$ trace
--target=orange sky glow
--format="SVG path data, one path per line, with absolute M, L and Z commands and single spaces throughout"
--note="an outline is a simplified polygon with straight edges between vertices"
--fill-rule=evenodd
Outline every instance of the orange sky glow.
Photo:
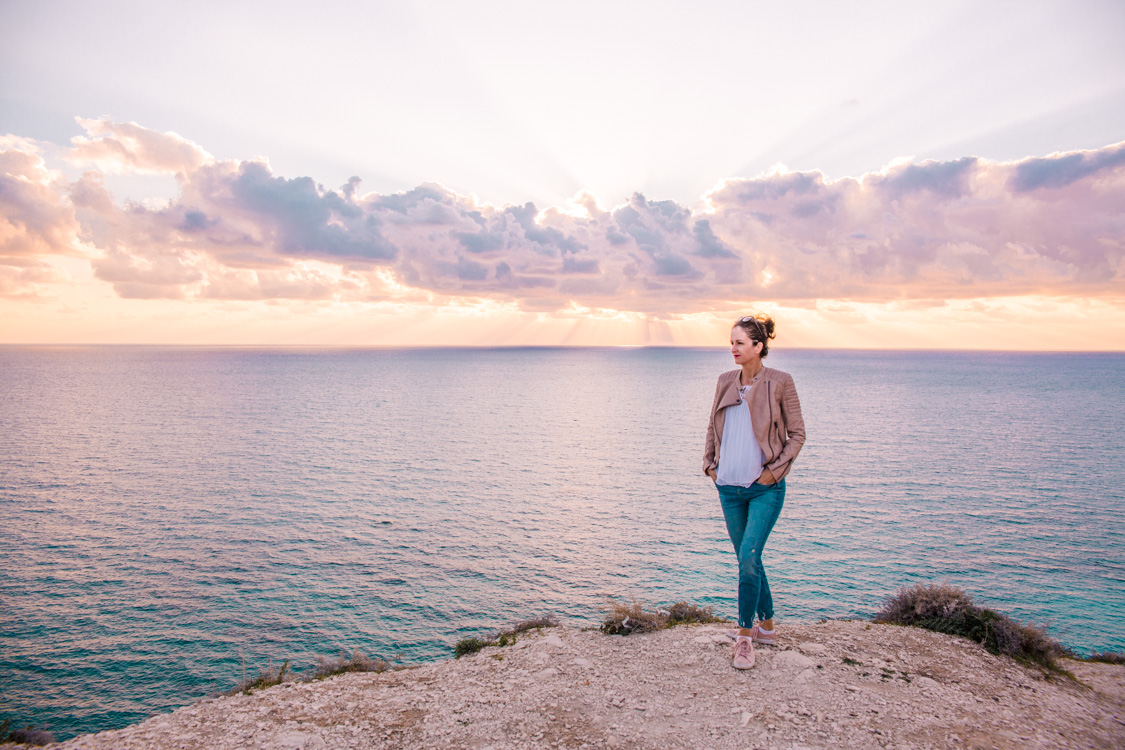
M 732 320 L 746 312 L 767 311 L 779 322 L 779 346 L 827 348 L 955 349 L 1125 351 L 1125 300 L 1052 296 L 1025 296 L 897 303 L 869 303 L 822 299 L 794 306 L 762 299 L 724 310 L 664 317 L 574 305 L 569 310 L 545 312 L 523 311 L 517 304 L 481 298 L 465 298 L 429 303 L 417 302 L 122 300 L 108 284 L 96 281 L 87 260 L 59 257 L 49 259 L 64 281 L 54 283 L 42 297 L 0 297 L 0 339 L 7 344 L 151 344 L 307 346 L 724 346 Z
M 733 319 L 749 312 L 767 311 L 779 321 L 780 346 L 813 347 L 1081 350 L 1125 350 L 1122 207 L 1125 203 L 1125 144 L 1004 164 L 968 158 L 950 162 L 900 163 L 857 179 L 827 180 L 820 174 L 776 170 L 757 178 L 725 181 L 693 207 L 639 196 L 608 210 L 581 193 L 566 210 L 487 205 L 432 183 L 398 195 L 361 194 L 356 181 L 336 190 L 274 175 L 265 161 L 223 162 L 178 135 L 104 121 L 84 121 L 91 137 L 76 138 L 61 160 L 84 169 L 76 179 L 46 164 L 43 145 L 8 137 L 0 154 L 6 182 L 0 206 L 0 343 L 49 343 L 384 346 L 632 345 L 723 346 Z M 132 171 L 174 176 L 180 196 L 141 203 L 115 200 L 104 175 Z

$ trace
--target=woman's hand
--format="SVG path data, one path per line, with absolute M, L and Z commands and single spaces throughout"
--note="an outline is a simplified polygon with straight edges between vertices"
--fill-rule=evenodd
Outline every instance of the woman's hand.
M 717 471 L 713 468 L 706 471 L 707 475 L 711 478 L 713 482 L 717 482 Z
M 766 485 L 772 485 L 776 483 L 777 479 L 768 467 L 764 467 L 757 481 L 759 484 Z

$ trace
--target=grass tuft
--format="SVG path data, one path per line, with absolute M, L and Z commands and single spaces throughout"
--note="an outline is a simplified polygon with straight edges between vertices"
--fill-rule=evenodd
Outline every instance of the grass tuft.
M 677 602 L 665 608 L 659 607 L 652 611 L 646 611 L 641 602 L 634 599 L 629 603 L 617 601 L 611 603 L 610 608 L 600 628 L 603 633 L 610 635 L 626 635 L 638 633 L 652 632 L 682 624 L 728 622 L 727 619 L 715 616 L 711 607 L 700 607 L 685 601 Z
M 241 693 L 248 694 L 255 690 L 274 686 L 284 682 L 290 661 L 286 659 L 278 670 L 274 670 L 272 662 L 268 668 L 260 671 L 257 677 L 248 679 L 244 677 L 235 687 L 228 691 L 225 695 L 233 695 Z
M 904 587 L 886 600 L 881 610 L 874 618 L 875 622 L 913 626 L 967 638 L 980 644 L 993 654 L 1003 654 L 1022 662 L 1036 665 L 1055 671 L 1061 671 L 1055 660 L 1059 657 L 1073 655 L 1071 651 L 1047 635 L 1044 628 L 1018 623 L 1006 615 L 977 605 L 969 594 L 962 589 L 948 585 L 918 585 Z
M 23 728 L 11 729 L 11 720 L 6 719 L 0 722 L 0 744 L 17 743 L 35 746 L 47 745 L 55 742 L 56 740 L 53 734 L 46 730 L 36 728 L 30 725 Z
M 499 633 L 498 637 L 505 634 L 512 635 L 525 632 L 536 629 L 555 627 L 559 625 L 558 620 L 552 616 L 543 616 L 545 617 L 534 618 L 518 622 L 509 628 Z
M 1125 654 L 1118 652 L 1103 651 L 1092 653 L 1085 661 L 1120 665 L 1125 663 Z
M 310 670 L 295 674 L 290 668 L 290 660 L 286 659 L 279 668 L 275 669 L 271 660 L 269 667 L 260 671 L 257 677 L 247 678 L 244 659 L 242 663 L 242 679 L 231 689 L 213 694 L 217 696 L 228 696 L 240 694 L 249 694 L 256 690 L 268 688 L 287 682 L 309 682 L 348 672 L 383 672 L 404 667 L 392 665 L 387 659 L 369 657 L 354 648 L 350 654 L 345 650 L 337 657 L 317 657 L 317 664 L 312 666 Z
M 392 665 L 385 659 L 368 657 L 356 649 L 350 655 L 346 652 L 342 652 L 338 657 L 318 657 L 318 662 L 309 680 L 320 680 L 340 674 L 349 673 L 380 673 L 392 669 Z
M 454 645 L 455 658 L 475 653 L 486 647 L 493 646 L 503 647 L 515 644 L 519 634 L 535 629 L 554 627 L 560 623 L 552 615 L 521 621 L 486 638 L 468 637 L 460 640 Z

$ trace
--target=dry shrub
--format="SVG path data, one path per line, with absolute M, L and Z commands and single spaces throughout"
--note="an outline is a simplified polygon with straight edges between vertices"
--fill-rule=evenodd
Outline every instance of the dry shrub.
M 977 605 L 969 594 L 962 589 L 947 585 L 918 585 L 901 588 L 898 593 L 888 598 L 874 618 L 875 622 L 919 627 L 943 633 L 965 637 L 982 645 L 992 653 L 1006 655 L 1023 662 L 1036 664 L 1051 669 L 1056 669 L 1055 657 L 1072 655 L 1070 651 L 1046 634 L 1045 628 L 1018 623 L 1006 615 Z
M 1092 653 L 1087 659 L 1087 661 L 1111 664 L 1125 664 L 1125 654 L 1118 652 L 1102 651 Z
M 680 601 L 669 606 L 669 627 L 681 624 L 728 622 L 726 618 L 718 617 L 714 615 L 712 606 L 703 607 L 684 601 Z
M 56 740 L 53 734 L 46 730 L 36 728 L 30 725 L 21 729 L 11 729 L 11 720 L 2 720 L 0 724 L 0 743 L 16 743 L 35 746 L 47 745 L 55 742 Z
M 608 613 L 601 626 L 602 632 L 611 635 L 625 635 L 655 631 L 681 624 L 727 622 L 725 618 L 715 617 L 712 607 L 702 607 L 683 601 L 652 611 L 646 611 L 641 603 L 634 599 L 628 604 L 618 601 L 612 602 Z
M 379 673 L 387 671 L 392 668 L 390 663 L 384 659 L 368 657 L 357 650 L 353 650 L 350 656 L 347 652 L 343 652 L 337 657 L 318 657 L 311 679 L 317 680 L 340 674 L 352 672 L 370 672 Z
M 668 616 L 653 612 L 646 612 L 641 603 L 634 598 L 629 605 L 623 602 L 613 602 L 609 611 L 601 627 L 602 632 L 611 635 L 628 635 L 634 633 L 652 632 L 666 627 Z
M 882 609 L 875 617 L 874 621 L 906 625 L 916 625 L 934 620 L 952 620 L 960 618 L 967 608 L 975 608 L 970 595 L 960 588 L 940 584 L 938 585 L 919 585 L 901 588 L 896 595 L 887 598 Z

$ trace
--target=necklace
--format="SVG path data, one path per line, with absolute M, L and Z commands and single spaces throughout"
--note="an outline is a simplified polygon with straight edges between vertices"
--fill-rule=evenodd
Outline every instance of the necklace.
M 765 368 L 763 365 L 754 376 L 752 376 L 750 383 L 746 384 L 742 384 L 742 377 L 746 374 L 744 373 L 740 374 L 740 386 L 744 388 L 751 386 L 758 381 Z

